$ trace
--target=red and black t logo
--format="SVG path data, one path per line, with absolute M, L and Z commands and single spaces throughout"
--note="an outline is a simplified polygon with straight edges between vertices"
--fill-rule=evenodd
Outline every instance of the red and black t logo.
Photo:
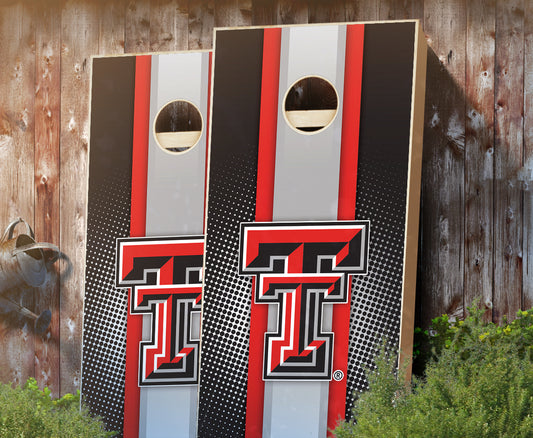
M 312 222 L 289 223 L 275 222 L 241 223 L 239 273 L 243 275 L 256 275 L 254 297 L 255 304 L 273 304 L 269 311 L 269 327 L 273 328 L 275 320 L 275 330 L 268 330 L 265 334 L 263 373 L 263 380 L 332 380 L 333 347 L 332 318 L 324 304 L 347 303 L 349 290 L 349 274 L 367 274 L 369 221 Z
M 139 386 L 163 385 L 196 384 L 198 380 L 200 315 L 201 307 L 204 240 L 203 236 L 186 236 L 177 238 L 126 238 L 117 240 L 117 256 L 116 277 L 117 287 L 132 287 L 130 306 L 130 314 L 147 314 L 151 316 L 151 329 L 150 340 L 140 342 Z

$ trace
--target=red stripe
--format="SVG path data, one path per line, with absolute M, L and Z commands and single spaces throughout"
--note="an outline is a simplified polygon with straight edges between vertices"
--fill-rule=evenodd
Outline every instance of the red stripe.
M 361 93 L 364 32 L 364 25 L 347 25 L 344 89 L 341 152 L 339 180 L 338 220 L 349 220 L 354 218 L 355 211 L 357 172 Z
M 130 237 L 141 237 L 145 236 L 146 219 L 146 198 L 149 122 L 150 96 L 151 62 L 151 56 L 137 56 L 136 60 L 133 135 L 132 169 L 131 212 Z
M 274 181 L 276 146 L 278 97 L 281 41 L 281 28 L 269 28 L 264 31 L 261 98 L 257 177 L 256 210 L 255 221 L 272 221 L 273 209 Z M 264 385 L 262 375 L 264 334 L 268 326 L 268 306 L 257 305 L 252 298 L 251 315 L 249 365 L 248 377 L 245 436 L 250 437 L 261 437 L 263 425 Z M 251 292 L 255 289 L 255 278 Z
M 165 285 L 169 285 L 173 283 L 174 262 L 174 258 L 171 258 L 168 262 L 163 265 L 159 271 L 159 284 Z M 202 244 L 202 248 L 203 250 L 203 246 Z
M 263 65 L 261 99 L 258 156 L 256 206 L 256 221 L 272 221 L 274 188 L 277 125 L 279 78 L 281 43 L 281 28 L 264 29 Z
M 351 220 L 355 218 L 357 171 L 362 75 L 364 35 L 364 25 L 347 25 L 343 106 L 343 115 L 339 180 L 338 220 Z M 332 379 L 329 386 L 328 413 L 328 430 L 334 430 L 339 420 L 345 418 L 347 367 L 349 347 L 349 335 L 351 288 L 351 275 L 348 279 L 349 291 L 347 304 L 333 306 L 333 320 L 332 327 L 334 334 L 334 346 L 333 371 L 339 370 L 344 373 L 343 379 L 338 382 Z M 328 431 L 328 437 L 333 435 Z
M 151 56 L 136 56 L 133 140 L 132 168 L 131 210 L 130 237 L 141 237 L 145 235 L 146 219 L 146 198 L 148 147 L 151 67 Z M 138 383 L 139 343 L 142 339 L 142 316 L 132 315 L 128 312 L 127 323 L 125 386 L 124 425 L 124 438 L 131 438 L 138 437 L 139 427 L 140 391 Z M 132 298 L 130 289 L 129 296 L 129 302 Z

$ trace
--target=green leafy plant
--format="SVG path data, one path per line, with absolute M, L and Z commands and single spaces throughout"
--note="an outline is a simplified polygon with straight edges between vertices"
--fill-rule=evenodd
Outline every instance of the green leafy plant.
M 50 390 L 46 388 L 40 390 L 35 379 L 29 378 L 23 387 L 4 384 L 0 384 L 0 437 L 19 438 L 41 438 L 72 437 L 89 438 L 114 436 L 114 433 L 105 431 L 104 426 L 101 420 L 90 415 L 86 407 L 80 407 L 80 396 L 78 391 L 76 395 L 67 394 L 57 399 L 52 398 Z
M 433 321 L 433 330 L 431 334 L 432 356 L 425 370 L 425 376 L 406 385 L 405 374 L 396 370 L 397 358 L 385 348 L 381 349 L 375 361 L 376 368 L 368 371 L 369 389 L 358 396 L 353 409 L 354 420 L 341 423 L 334 431 L 336 438 L 378 437 L 533 437 L 533 309 L 519 312 L 514 322 L 499 325 L 483 322 L 483 311 L 475 306 L 469 309 L 469 316 L 463 321 L 451 323 L 445 315 Z

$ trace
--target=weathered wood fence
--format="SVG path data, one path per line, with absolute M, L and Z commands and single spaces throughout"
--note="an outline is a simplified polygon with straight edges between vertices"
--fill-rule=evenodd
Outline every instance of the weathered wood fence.
M 58 244 L 65 255 L 45 288 L 13 296 L 37 312 L 50 307 L 54 315 L 48 335 L 36 337 L 26 322 L 9 314 L 0 314 L 0 381 L 20 382 L 33 375 L 56 394 L 74 391 L 80 386 L 80 376 L 90 98 L 91 56 L 211 48 L 213 26 L 229 26 L 377 20 L 420 18 L 430 46 L 441 64 L 431 66 L 427 101 L 419 266 L 418 320 L 421 325 L 444 311 L 460 317 L 466 306 L 479 295 L 495 321 L 533 304 L 533 172 L 533 0 L 201 0 L 75 1 L 1 0 L 0 11 L 0 227 L 5 227 L 14 217 L 23 217 L 33 225 L 38 239 Z

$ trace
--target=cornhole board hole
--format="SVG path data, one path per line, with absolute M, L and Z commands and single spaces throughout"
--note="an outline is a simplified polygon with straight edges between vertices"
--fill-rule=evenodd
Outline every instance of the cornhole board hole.
M 125 437 L 196 437 L 196 428 L 202 270 L 204 246 L 203 229 L 209 100 L 210 51 L 93 59 L 86 274 L 84 321 L 82 393 L 93 412 L 102 416 L 110 429 L 123 431 Z
M 372 363 L 376 345 L 383 336 L 410 357 L 412 341 L 418 230 L 426 56 L 425 39 L 417 21 L 229 29 L 216 29 L 209 173 L 198 429 L 200 437 L 324 437 L 350 410 L 353 392 L 366 386 L 363 367 Z

